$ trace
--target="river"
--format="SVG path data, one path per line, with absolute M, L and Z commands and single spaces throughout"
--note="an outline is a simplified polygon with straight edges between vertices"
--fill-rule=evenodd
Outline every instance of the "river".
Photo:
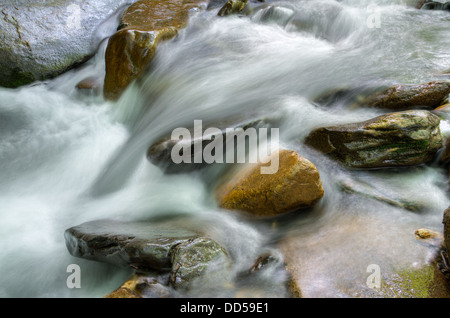
M 376 264 L 387 270 L 395 264 L 419 265 L 428 262 L 433 249 L 414 240 L 414 230 L 425 227 L 437 231 L 442 231 L 442 213 L 449 205 L 447 171 L 436 162 L 416 168 L 351 172 L 303 145 L 302 141 L 314 127 L 366 120 L 382 114 L 382 110 L 347 107 L 346 103 L 323 108 L 312 102 L 318 95 L 336 88 L 398 83 L 415 84 L 445 78 L 439 73 L 450 68 L 449 12 L 416 10 L 400 1 L 387 0 L 297 1 L 273 1 L 279 6 L 275 13 L 217 18 L 217 9 L 193 14 L 187 27 L 174 39 L 161 44 L 149 70 L 142 79 L 132 84 L 117 103 L 104 101 L 101 95 L 80 93 L 74 86 L 86 76 L 103 74 L 106 39 L 99 48 L 97 55 L 80 67 L 56 78 L 17 89 L 0 89 L 0 297 L 102 297 L 118 287 L 132 271 L 101 263 L 75 258 L 68 253 L 64 240 L 64 230 L 87 221 L 105 218 L 139 220 L 154 216 L 182 215 L 207 222 L 217 233 L 240 267 L 244 267 L 267 248 L 276 249 L 275 239 L 287 233 L 301 237 L 301 288 L 305 297 L 344 297 L 365 296 L 367 265 Z M 178 127 L 192 127 L 194 120 L 213 121 L 235 115 L 251 116 L 254 110 L 272 112 L 274 107 L 283 120 L 279 128 L 281 145 L 297 151 L 318 166 L 326 195 L 314 208 L 293 217 L 274 234 L 269 225 L 221 212 L 213 199 L 214 170 L 170 175 L 148 162 L 145 155 L 148 146 Z M 385 193 L 419 202 L 424 208 L 419 214 L 365 197 L 347 194 L 339 190 L 338 181 L 347 178 L 368 183 Z M 82 269 L 82 289 L 69 289 L 66 284 L 68 264 L 78 264 Z M 285 291 L 276 278 L 267 277 L 256 283 L 269 286 L 283 297 Z M 441 129 L 446 136 L 450 131 L 449 122 L 443 119 Z M 196 290 L 193 295 L 204 296 L 204 290 Z

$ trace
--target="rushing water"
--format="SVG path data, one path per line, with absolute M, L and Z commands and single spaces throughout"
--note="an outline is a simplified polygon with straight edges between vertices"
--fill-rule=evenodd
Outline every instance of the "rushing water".
M 279 6 L 276 12 L 259 11 L 249 16 L 217 18 L 217 9 L 193 14 L 189 26 L 175 39 L 161 45 L 148 73 L 129 88 L 117 103 L 106 102 L 98 95 L 81 93 L 75 89 L 75 84 L 87 76 L 104 74 L 104 41 L 95 57 L 82 67 L 52 80 L 13 90 L 0 88 L 0 297 L 100 297 L 112 291 L 128 277 L 130 271 L 72 257 L 65 247 L 63 230 L 84 222 L 104 218 L 139 220 L 154 216 L 178 214 L 186 215 L 194 222 L 205 222 L 234 258 L 238 269 L 248 268 L 257 256 L 269 248 L 276 248 L 275 239 L 285 234 L 298 236 L 302 291 L 306 297 L 350 297 L 364 295 L 366 269 L 369 264 L 377 264 L 386 270 L 398 264 L 420 265 L 427 261 L 432 252 L 430 248 L 415 242 L 414 229 L 425 227 L 442 231 L 442 214 L 449 204 L 446 172 L 438 164 L 410 169 L 351 173 L 302 145 L 302 140 L 314 127 L 369 119 L 383 113 L 373 109 L 352 109 L 343 104 L 328 108 L 316 106 L 311 100 L 330 89 L 392 83 L 420 83 L 444 78 L 439 73 L 450 68 L 449 12 L 416 10 L 401 1 L 380 0 L 376 1 L 272 1 Z M 325 188 L 325 196 L 315 208 L 281 223 L 277 233 L 268 225 L 223 212 L 214 204 L 212 187 L 216 174 L 212 168 L 199 173 L 167 175 L 146 160 L 145 153 L 148 146 L 178 127 L 191 127 L 196 119 L 214 121 L 238 114 L 244 116 L 257 110 L 273 112 L 284 117 L 280 129 L 281 145 L 298 151 L 318 167 Z M 385 193 L 419 202 L 426 208 L 421 212 L 415 213 L 363 197 L 341 193 L 336 184 L 345 177 L 369 183 Z M 74 263 L 82 267 L 82 289 L 67 289 L 67 266 Z M 285 297 L 281 278 L 264 277 L 256 283 Z M 381 23 L 378 28 L 369 23 L 374 14 L 378 14 Z M 443 133 L 448 133 L 448 123 L 442 121 Z M 192 294 L 202 296 L 206 291 L 199 289 Z

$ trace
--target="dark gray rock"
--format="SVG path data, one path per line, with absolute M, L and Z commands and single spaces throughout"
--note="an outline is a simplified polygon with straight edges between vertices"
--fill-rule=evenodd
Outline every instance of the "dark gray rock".
M 194 133 L 193 128 L 189 130 L 192 139 L 187 141 L 183 140 L 172 140 L 170 136 L 166 137 L 150 146 L 147 151 L 147 159 L 154 164 L 162 169 L 167 173 L 177 173 L 188 172 L 205 168 L 209 165 L 207 162 L 195 163 L 196 149 L 203 151 L 208 145 L 212 143 L 215 139 L 213 134 L 208 135 L 204 134 L 199 138 L 194 138 Z M 253 127 L 254 129 L 275 127 L 281 118 L 260 118 L 256 117 L 256 119 L 228 119 L 218 122 L 203 124 L 204 131 L 210 127 L 218 128 L 221 132 L 223 152 L 224 156 L 226 155 L 226 129 L 229 128 L 246 130 Z M 191 163 L 182 162 L 180 163 L 174 163 L 172 159 L 172 150 L 176 145 L 181 148 L 186 149 L 191 153 Z M 202 147 L 196 147 L 199 143 Z M 223 162 L 226 162 L 224 158 Z
M 147 268 L 157 270 L 169 270 L 171 267 L 171 257 L 170 253 L 171 249 L 177 245 L 188 241 L 193 238 L 201 236 L 193 231 L 180 228 L 170 223 L 150 222 L 121 222 L 109 220 L 99 220 L 81 224 L 65 231 L 65 235 L 66 245 L 70 253 L 74 256 L 109 263 L 120 266 L 132 266 L 136 268 Z
M 393 86 L 369 96 L 361 102 L 362 106 L 374 107 L 377 108 L 401 110 L 411 108 L 416 108 L 420 107 L 433 109 L 442 105 L 450 93 L 450 82 L 444 81 L 435 81 L 418 85 L 399 85 Z
M 150 272 L 157 271 L 161 273 L 170 273 L 169 285 L 175 289 L 188 290 L 192 283 L 197 283 L 202 278 L 208 281 L 218 279 L 210 276 L 226 277 L 223 271 L 231 267 L 231 260 L 225 249 L 213 240 L 187 227 L 183 227 L 179 222 L 122 222 L 110 220 L 99 220 L 82 224 L 66 230 L 65 235 L 66 245 L 70 253 L 74 256 L 109 263 L 120 266 L 130 266 L 142 272 Z M 156 292 L 152 287 L 151 291 L 148 287 L 146 291 L 139 291 L 139 294 Z M 159 291 L 164 290 L 157 285 Z
M 112 16 L 122 7 L 133 2 L 133 0 L 100 0 L 96 1 L 82 0 L 56 0 L 50 1 L 39 0 L 35 1 L 12 1 L 7 4 L 0 4 L 0 86 L 13 88 L 28 84 L 36 80 L 42 80 L 56 76 L 88 59 L 95 53 L 100 42 L 115 31 L 117 24 L 103 24 L 108 18 Z

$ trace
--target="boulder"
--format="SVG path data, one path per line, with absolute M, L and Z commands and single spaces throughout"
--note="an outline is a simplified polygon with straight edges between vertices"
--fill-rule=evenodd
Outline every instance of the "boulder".
M 101 41 L 115 31 L 101 25 L 125 5 L 131 4 L 134 0 L 104 0 L 94 1 L 84 0 L 50 1 L 38 0 L 34 1 L 9 2 L 12 4 L 0 4 L 0 66 L 0 86 L 13 88 L 28 84 L 38 80 L 43 80 L 54 77 L 78 65 L 94 55 Z
M 373 107 L 377 108 L 401 110 L 413 107 L 428 108 L 433 109 L 442 105 L 450 93 L 450 82 L 442 81 L 435 81 L 419 85 L 397 85 L 376 93 L 367 97 L 361 104 L 363 106 Z
M 202 160 L 202 162 L 195 162 L 197 151 L 203 152 L 208 145 L 213 145 L 218 142 L 219 135 L 221 139 L 220 147 L 223 153 L 222 161 L 225 162 L 227 146 L 227 129 L 232 129 L 240 135 L 244 136 L 244 132 L 250 128 L 255 129 L 257 135 L 257 129 L 262 128 L 269 128 L 275 126 L 279 119 L 273 118 L 272 119 L 264 117 L 258 118 L 254 119 L 236 118 L 230 118 L 220 121 L 206 124 L 202 124 L 202 136 L 196 136 L 193 128 L 189 129 L 191 138 L 187 140 L 183 139 L 178 139 L 174 140 L 168 136 L 154 143 L 148 148 L 146 156 L 149 161 L 162 169 L 167 173 L 180 173 L 193 171 L 205 168 L 210 164 Z M 190 153 L 190 162 L 186 162 L 174 163 L 172 156 L 172 151 L 175 147 L 179 148 Z M 212 133 L 205 133 L 212 128 L 217 129 L 221 134 Z
M 100 220 L 84 223 L 66 230 L 65 235 L 66 245 L 70 253 L 74 256 L 113 264 L 118 266 L 140 268 L 158 270 L 166 270 L 171 268 L 171 260 L 170 252 L 173 247 L 200 235 L 190 230 L 181 229 L 169 223 L 137 222 L 122 222 L 110 220 Z
M 337 126 L 326 127 L 315 129 L 307 137 L 304 143 L 332 157 L 348 167 L 355 168 L 377 168 L 411 166 L 426 163 L 432 160 L 437 152 L 442 146 L 442 137 L 439 126 L 440 118 L 428 111 L 422 110 L 412 110 L 400 112 L 390 113 L 362 122 Z
M 71 228 L 65 231 L 66 246 L 73 256 L 109 263 L 124 267 L 131 267 L 142 272 L 156 271 L 160 273 L 169 272 L 171 277 L 169 283 L 172 288 L 185 290 L 189 289 L 190 284 L 196 282 L 214 269 L 214 275 L 225 277 L 224 270 L 231 265 L 231 261 L 225 249 L 212 239 L 203 236 L 199 233 L 189 228 L 184 228 L 175 222 L 124 222 L 109 220 L 99 220 L 85 223 Z M 128 286 L 121 286 L 116 292 L 120 295 L 138 295 L 144 293 Z
M 265 165 L 261 163 L 247 165 L 242 168 L 232 172 L 226 177 L 226 181 L 219 185 L 216 191 L 216 195 L 220 208 L 243 211 L 247 212 L 255 216 L 266 217 L 271 217 L 294 211 L 300 209 L 312 206 L 323 197 L 324 193 L 319 173 L 313 163 L 291 150 L 281 150 L 271 154 L 271 162 L 278 159 L 279 167 L 275 173 L 269 174 L 261 174 L 261 168 Z
M 130 83 L 141 75 L 145 68 L 149 65 L 155 54 L 157 46 L 161 41 L 170 39 L 177 35 L 179 29 L 185 27 L 188 21 L 190 9 L 204 5 L 208 1 L 202 0 L 192 0 L 188 1 L 180 0 L 140 0 L 129 7 L 124 14 L 120 24 L 118 30 L 109 40 L 105 55 L 106 71 L 104 86 L 104 98 L 110 100 L 117 100 Z

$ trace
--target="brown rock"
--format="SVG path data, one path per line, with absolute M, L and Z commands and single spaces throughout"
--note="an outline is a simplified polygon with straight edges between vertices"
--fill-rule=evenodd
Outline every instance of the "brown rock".
M 134 274 L 124 283 L 117 289 L 111 293 L 105 296 L 104 298 L 167 298 L 173 296 L 170 291 L 169 287 L 165 286 L 159 282 L 157 278 L 148 275 L 144 273 L 140 274 Z
M 291 150 L 281 150 L 271 155 L 273 160 L 274 156 L 279 156 L 279 168 L 277 172 L 273 174 L 262 174 L 260 169 L 263 164 L 251 164 L 233 174 L 228 181 L 218 187 L 216 194 L 220 206 L 226 209 L 246 211 L 258 216 L 274 216 L 314 205 L 317 201 L 323 197 L 324 193 L 319 173 L 315 166 L 309 161 Z
M 399 85 L 391 87 L 383 91 L 374 94 L 368 97 L 362 104 L 371 107 L 387 109 L 404 109 L 412 107 L 420 107 L 435 108 L 441 106 L 450 93 L 450 82 L 439 81 L 418 85 Z
M 165 0 L 161 1 L 149 0 L 141 0 L 130 6 L 126 11 L 119 26 L 119 30 L 110 38 L 105 55 L 106 63 L 106 72 L 104 90 L 104 98 L 110 100 L 117 100 L 130 83 L 141 75 L 142 71 L 146 68 L 154 56 L 159 42 L 175 37 L 179 29 L 185 27 L 187 23 L 189 15 L 189 9 L 200 6 L 207 1 L 191 0 L 192 1 L 181 0 Z
M 78 84 L 77 82 L 76 88 L 80 90 L 91 90 L 97 92 L 99 89 L 101 85 L 102 78 L 100 78 L 95 76 L 91 76 L 81 80 Z
M 434 111 L 441 112 L 449 113 L 450 111 L 450 103 L 446 103 L 446 104 L 440 106 L 435 109 L 434 110 Z

